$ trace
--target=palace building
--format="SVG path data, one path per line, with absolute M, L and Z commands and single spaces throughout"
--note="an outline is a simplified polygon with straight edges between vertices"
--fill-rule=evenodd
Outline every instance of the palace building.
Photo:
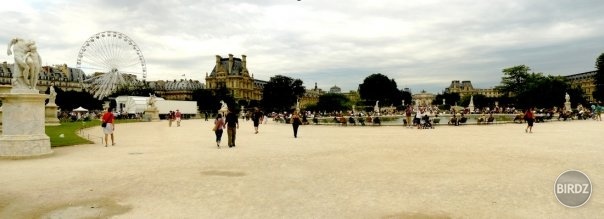
M 593 97 L 593 93 L 595 90 L 596 85 L 595 84 L 595 77 L 597 73 L 597 71 L 590 71 L 588 72 L 581 73 L 565 76 L 564 76 L 573 88 L 580 87 L 584 92 L 587 98 L 587 100 L 592 102 L 596 100 Z
M 36 87 L 40 92 L 44 92 L 52 85 L 59 88 L 64 91 L 83 91 L 86 84 L 85 80 L 104 73 L 97 72 L 88 76 L 80 69 L 68 67 L 65 63 L 61 65 L 42 66 L 38 82 Z M 156 92 L 157 95 L 169 100 L 192 100 L 192 94 L 195 89 L 204 89 L 205 85 L 197 80 L 182 80 L 165 81 L 161 80 L 155 81 L 141 81 L 136 78 L 136 75 L 126 74 L 123 77 L 135 87 L 148 87 Z M 10 85 L 12 78 L 12 70 L 13 64 L 9 64 L 4 61 L 0 66 L 0 85 Z
M 65 91 L 82 91 L 83 89 L 81 81 L 83 79 L 87 79 L 83 71 L 79 69 L 69 67 L 65 64 L 61 64 L 63 65 L 42 66 L 38 82 L 36 86 L 37 89 L 42 92 L 45 92 L 49 86 L 53 85 L 60 88 Z M 13 64 L 8 64 L 7 62 L 3 62 L 0 67 L 0 85 L 11 85 L 12 76 L 13 74 L 12 70 Z
M 265 81 L 254 79 L 253 74 L 251 74 L 247 68 L 246 55 L 242 55 L 241 60 L 240 58 L 236 58 L 230 53 L 228 58 L 223 58 L 216 54 L 216 63 L 210 74 L 206 73 L 206 89 L 217 89 L 225 86 L 236 100 L 262 100 L 262 93 L 264 86 L 267 82 Z
M 487 97 L 500 97 L 501 93 L 494 88 L 482 89 L 473 87 L 471 81 L 467 80 L 468 81 L 461 81 L 457 80 L 453 80 L 448 88 L 445 88 L 445 93 L 459 93 L 460 97 L 467 96 L 475 95 L 479 94 L 483 95 Z

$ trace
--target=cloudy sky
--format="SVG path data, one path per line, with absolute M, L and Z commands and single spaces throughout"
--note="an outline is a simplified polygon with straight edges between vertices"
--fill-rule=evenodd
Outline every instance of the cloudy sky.
M 600 0 L 416 0 L 301 0 L 189 0 L 134 1 L 126 0 L 80 0 L 74 1 L 32 0 L 3 2 L 0 11 L 0 42 L 7 42 L 16 37 L 36 40 L 44 64 L 65 64 L 75 67 L 78 54 L 86 40 L 97 33 L 109 30 L 122 32 L 137 43 L 147 63 L 148 80 L 170 80 L 184 78 L 204 81 L 205 74 L 213 69 L 216 54 L 227 58 L 229 53 L 239 57 L 247 54 L 248 68 L 257 79 L 268 80 L 271 76 L 279 74 L 302 79 L 307 87 L 312 87 L 316 81 L 323 90 L 335 85 L 345 90 L 355 90 L 365 77 L 373 73 L 382 73 L 395 80 L 400 88 L 409 87 L 415 92 L 421 91 L 440 92 L 454 80 L 471 80 L 475 87 L 485 88 L 495 86 L 501 81 L 501 69 L 523 64 L 531 67 L 533 71 L 556 75 L 566 75 L 594 70 L 595 59 L 604 52 L 604 3 Z M 13 62 L 13 57 L 0 52 L 0 61 Z

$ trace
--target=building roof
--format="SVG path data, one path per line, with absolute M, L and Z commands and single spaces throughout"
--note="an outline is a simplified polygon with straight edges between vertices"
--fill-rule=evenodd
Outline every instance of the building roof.
M 222 69 L 216 69 L 216 65 L 212 70 L 210 76 L 215 76 L 217 72 L 222 71 L 227 72 L 228 75 L 242 75 L 243 71 L 243 67 L 242 60 L 239 58 L 233 58 L 233 65 L 230 74 L 228 72 L 228 66 L 229 58 L 221 58 L 221 61 L 220 61 Z

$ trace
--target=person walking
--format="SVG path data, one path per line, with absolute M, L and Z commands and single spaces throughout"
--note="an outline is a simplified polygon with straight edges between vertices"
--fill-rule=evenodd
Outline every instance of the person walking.
M 110 106 L 105 113 L 103 115 L 101 121 L 103 125 L 103 130 L 105 137 L 105 147 L 109 146 L 108 145 L 108 140 L 109 134 L 111 137 L 112 146 L 115 146 L 114 135 L 113 133 L 115 129 L 114 120 L 115 122 L 115 117 L 112 112 L 113 110 Z
M 235 147 L 236 131 L 239 128 L 238 117 L 233 111 L 229 109 L 225 121 L 227 128 L 228 146 L 231 147 Z
M 174 121 L 174 113 L 173 111 L 169 111 L 168 115 L 167 113 L 167 118 L 169 122 L 169 127 L 173 126 L 172 125 L 173 119 Z
M 175 118 L 177 125 L 177 127 L 180 127 L 181 119 L 182 115 L 180 111 L 177 109 L 175 113 Z
M 259 124 L 262 122 L 263 118 L 263 115 L 257 107 L 255 107 L 254 113 L 252 115 L 252 119 L 255 131 L 255 134 L 259 134 L 258 133 Z
M 293 127 L 294 137 L 297 138 L 298 128 L 302 123 L 300 118 L 298 114 L 298 112 L 294 112 L 291 118 L 291 121 L 290 121 Z
M 413 110 L 412 110 L 411 106 L 407 106 L 406 111 L 405 109 L 406 122 L 407 128 L 411 128 L 412 127 L 412 123 L 411 119 Z
M 215 127 L 214 128 L 215 136 L 216 134 L 216 139 L 217 147 L 220 148 L 221 136 L 222 138 L 223 131 L 225 124 L 225 122 L 221 114 L 218 114 L 217 117 L 214 122 Z
M 535 117 L 533 112 L 533 108 L 532 107 L 527 110 L 526 111 L 524 117 L 525 121 L 527 121 L 527 126 L 525 130 L 525 132 L 530 133 L 532 133 L 532 129 Z

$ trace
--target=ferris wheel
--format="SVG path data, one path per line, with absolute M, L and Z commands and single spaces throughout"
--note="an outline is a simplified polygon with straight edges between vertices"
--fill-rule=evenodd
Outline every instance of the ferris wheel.
M 84 42 L 78 54 L 77 61 L 77 68 L 90 73 L 100 73 L 91 78 L 85 80 L 88 84 L 89 91 L 97 98 L 102 99 L 117 90 L 118 86 L 125 85 L 128 80 L 132 80 L 134 77 L 123 77 L 127 75 L 133 75 L 141 78 L 145 81 L 147 74 L 145 60 L 139 46 L 130 38 L 122 33 L 114 31 L 105 31 L 93 35 Z

